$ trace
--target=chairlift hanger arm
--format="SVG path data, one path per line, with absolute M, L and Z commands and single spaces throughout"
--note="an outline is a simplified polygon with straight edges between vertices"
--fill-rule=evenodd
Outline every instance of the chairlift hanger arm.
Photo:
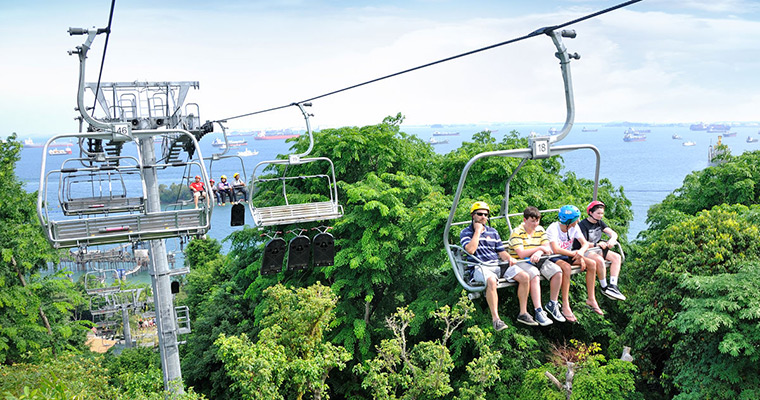
M 71 36 L 76 35 L 87 35 L 87 38 L 81 46 L 77 46 L 75 50 L 67 52 L 71 55 L 77 54 L 80 62 L 78 91 L 77 102 L 77 108 L 83 118 L 92 126 L 100 129 L 112 131 L 116 130 L 113 124 L 109 124 L 101 122 L 95 119 L 87 113 L 87 109 L 84 103 L 85 70 L 87 54 L 90 49 L 96 35 L 103 33 L 108 33 L 109 30 L 105 28 L 96 29 L 74 28 L 69 28 L 68 32 Z M 128 126 L 125 131 L 119 133 L 130 135 Z
M 297 163 L 300 158 L 308 156 L 313 149 L 314 141 L 309 119 L 310 116 L 314 115 L 307 113 L 304 107 L 311 107 L 312 103 L 308 102 L 302 103 L 292 103 L 299 108 L 303 115 L 305 120 L 308 136 L 309 134 L 309 146 L 307 150 L 301 154 L 288 156 L 292 163 Z

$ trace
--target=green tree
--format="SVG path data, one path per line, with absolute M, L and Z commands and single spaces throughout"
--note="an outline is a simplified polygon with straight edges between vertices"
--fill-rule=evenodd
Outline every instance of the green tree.
M 36 194 L 26 192 L 13 171 L 20 156 L 21 145 L 13 135 L 0 144 L 0 220 L 0 276 L 0 363 L 11 363 L 37 359 L 43 349 L 50 349 L 55 352 L 68 348 L 81 346 L 86 338 L 87 325 L 72 320 L 72 310 L 84 301 L 83 297 L 73 289 L 73 285 L 60 274 L 41 277 L 38 272 L 46 267 L 48 262 L 58 262 L 58 256 L 47 241 L 36 214 Z
M 598 343 L 587 345 L 572 339 L 570 345 L 553 346 L 552 357 L 552 362 L 527 372 L 519 394 L 519 400 L 543 399 L 548 400 L 570 399 L 575 400 L 607 400 L 640 399 L 641 395 L 635 392 L 635 377 L 636 367 L 632 362 L 616 359 L 606 360 L 604 356 L 598 353 L 601 349 Z
M 261 324 L 263 328 L 254 344 L 245 334 L 228 337 L 222 334 L 216 342 L 225 369 L 234 381 L 236 386 L 246 398 L 258 399 L 301 398 L 308 393 L 316 399 L 327 397 L 328 387 L 326 381 L 331 369 L 345 367 L 345 362 L 350 359 L 350 354 L 344 349 L 325 341 L 323 336 L 334 317 L 332 312 L 338 299 L 330 289 L 318 283 L 307 288 L 290 289 L 278 284 L 265 290 Z
M 760 289 L 760 263 L 754 262 L 743 266 L 735 273 L 726 273 L 709 276 L 684 276 L 680 285 L 684 297 L 681 302 L 682 311 L 677 314 L 669 325 L 681 335 L 679 341 L 674 344 L 672 355 L 665 372 L 673 378 L 673 382 L 679 393 L 673 398 L 678 400 L 697 399 L 755 399 L 760 395 L 760 353 L 756 345 L 760 340 L 760 306 L 754 296 Z
M 677 395 L 680 391 L 706 390 L 711 386 L 719 387 L 721 381 L 736 382 L 720 374 L 731 374 L 731 370 L 724 370 L 712 375 L 701 375 L 696 371 L 707 371 L 715 363 L 735 363 L 742 366 L 744 356 L 733 358 L 727 347 L 728 343 L 717 339 L 716 331 L 738 338 L 737 334 L 757 322 L 743 312 L 755 309 L 732 310 L 741 305 L 740 298 L 754 294 L 756 281 L 742 272 L 746 265 L 757 261 L 760 250 L 757 238 L 760 233 L 760 207 L 755 205 L 750 208 L 740 205 L 720 205 L 692 216 L 684 216 L 664 229 L 656 229 L 649 232 L 644 242 L 635 245 L 627 263 L 630 290 L 637 295 L 620 306 L 630 317 L 622 339 L 634 348 L 633 353 L 639 355 L 637 362 L 642 372 L 643 382 L 648 383 L 653 390 L 652 397 L 660 390 L 667 396 Z M 703 314 L 704 301 L 714 301 L 717 308 Z M 684 398 L 711 398 L 707 392 Z M 696 290 L 695 283 L 706 283 Z M 693 383 L 688 389 L 685 382 Z M 750 385 L 746 389 L 757 389 Z
M 448 346 L 450 337 L 463 323 L 469 319 L 474 307 L 466 296 L 462 296 L 457 304 L 453 307 L 446 305 L 431 313 L 436 320 L 443 325 L 442 336 L 436 340 L 422 341 L 412 345 L 407 332 L 410 323 L 414 318 L 414 313 L 403 307 L 386 319 L 386 323 L 392 334 L 392 338 L 382 340 L 375 357 L 355 366 L 354 371 L 363 376 L 362 387 L 371 392 L 375 399 L 423 399 L 441 398 L 455 391 L 451 384 L 451 372 L 454 368 L 454 363 Z M 480 355 L 467 364 L 468 380 L 462 380 L 458 399 L 483 399 L 487 390 L 499 380 L 499 369 L 498 364 L 501 354 L 489 346 L 488 336 L 476 326 L 468 329 L 468 334 L 477 345 Z

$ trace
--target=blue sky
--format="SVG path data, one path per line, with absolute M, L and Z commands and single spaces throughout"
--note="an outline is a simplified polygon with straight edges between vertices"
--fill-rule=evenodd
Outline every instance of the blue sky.
M 612 1 L 453 1 L 443 0 L 367 1 L 288 0 L 276 1 L 117 1 L 103 76 L 103 81 L 133 81 L 200 80 L 200 89 L 188 100 L 200 103 L 202 119 L 218 119 L 289 103 L 467 51 L 525 35 L 540 27 L 562 23 L 617 4 Z M 571 62 L 578 122 L 637 121 L 643 122 L 760 121 L 760 58 L 757 53 L 760 30 L 760 3 L 746 0 L 646 0 L 574 26 L 579 37 L 564 42 L 570 52 L 578 52 L 582 59 Z M 314 127 L 373 124 L 399 111 L 406 115 L 407 124 L 517 122 L 562 122 L 565 114 L 561 76 L 550 38 L 538 37 L 314 101 Z M 0 0 L 0 138 L 17 131 L 20 136 L 45 136 L 77 130 L 74 111 L 78 68 L 77 58 L 66 53 L 82 43 L 84 37 L 67 35 L 68 27 L 106 27 L 110 5 L 109 0 L 35 1 Z M 302 120 L 296 109 L 291 109 L 229 121 L 232 129 L 257 129 L 301 126 Z M 88 62 L 87 81 L 96 81 L 105 35 L 97 37 Z

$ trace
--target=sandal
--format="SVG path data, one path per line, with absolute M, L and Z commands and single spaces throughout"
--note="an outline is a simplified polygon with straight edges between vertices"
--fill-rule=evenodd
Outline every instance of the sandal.
M 599 315 L 603 316 L 604 314 L 603 310 L 602 310 L 597 306 L 593 306 L 587 303 L 586 302 L 586 307 L 593 312 Z
M 572 312 L 569 314 L 565 314 L 563 311 L 562 313 L 563 317 L 565 318 L 567 322 L 569 322 L 573 323 L 577 322 L 577 319 Z

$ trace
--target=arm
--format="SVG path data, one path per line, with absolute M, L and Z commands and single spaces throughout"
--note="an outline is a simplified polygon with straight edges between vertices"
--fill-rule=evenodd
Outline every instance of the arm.
M 547 255 L 552 253 L 552 248 L 548 245 L 544 245 L 528 249 L 526 249 L 521 245 L 513 248 L 520 259 L 529 258 L 532 263 L 537 263 L 543 255 Z
M 607 226 L 603 231 L 603 232 L 609 236 L 609 238 L 607 242 L 607 247 L 611 248 L 611 247 L 615 246 L 618 242 L 617 243 L 618 236 L 616 232 Z
M 509 261 L 509 265 L 513 265 L 514 263 L 518 262 L 518 260 L 510 256 L 508 252 L 506 251 L 502 251 L 498 253 L 499 257 L 502 261 Z
M 485 227 L 479 223 L 473 223 L 473 234 L 470 242 L 465 245 L 464 248 L 469 254 L 474 254 L 478 246 L 481 233 L 485 231 Z

